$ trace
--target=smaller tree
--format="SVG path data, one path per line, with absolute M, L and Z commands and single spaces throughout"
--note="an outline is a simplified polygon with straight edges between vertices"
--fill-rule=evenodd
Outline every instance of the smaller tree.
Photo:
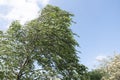
M 112 57 L 109 57 L 106 61 L 102 63 L 101 70 L 103 73 L 104 71 L 104 77 L 103 75 L 102 80 L 120 80 L 120 54 L 117 54 Z
M 101 80 L 103 75 L 103 73 L 100 73 L 102 72 L 98 69 L 94 69 L 96 70 L 93 70 L 89 72 L 88 73 L 89 79 L 92 80 Z

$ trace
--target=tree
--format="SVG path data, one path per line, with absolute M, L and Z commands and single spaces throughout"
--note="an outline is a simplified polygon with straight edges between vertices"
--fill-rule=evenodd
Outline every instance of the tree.
M 104 80 L 120 80 L 120 54 L 117 54 L 112 57 L 108 57 L 110 58 L 106 59 L 106 61 L 102 63 L 101 70 L 104 74 L 103 78 L 101 79 Z
M 6 66 L 8 66 L 8 71 L 4 73 L 8 73 L 5 76 L 6 79 L 15 80 L 35 80 L 42 78 L 47 79 L 47 76 L 59 76 L 64 80 L 73 80 L 71 79 L 77 80 L 81 80 L 80 78 L 83 76 L 86 71 L 86 67 L 83 65 L 79 63 L 79 59 L 77 55 L 77 52 L 75 48 L 77 46 L 79 46 L 77 42 L 75 41 L 74 37 L 74 33 L 70 30 L 70 26 L 72 21 L 72 18 L 71 18 L 73 15 L 66 11 L 60 9 L 60 8 L 49 5 L 47 5 L 41 12 L 40 16 L 37 18 L 33 20 L 28 22 L 24 25 L 22 25 L 18 22 L 20 21 L 14 21 L 9 28 L 5 34 L 4 32 L 1 38 L 1 43 L 2 47 L 0 49 L 0 55 L 1 55 L 0 59 L 3 61 L 1 65 Z M 39 68 L 35 69 L 36 65 L 38 67 L 39 65 Z
M 98 69 L 96 69 L 88 72 L 89 80 L 101 80 L 103 75 L 103 73 L 100 73 L 102 72 Z
M 101 80 L 104 74 L 101 72 L 101 69 L 94 69 L 90 71 L 87 71 L 83 76 L 82 74 L 81 80 Z

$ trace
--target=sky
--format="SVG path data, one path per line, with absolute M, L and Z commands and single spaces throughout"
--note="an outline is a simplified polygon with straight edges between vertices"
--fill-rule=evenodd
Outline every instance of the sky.
M 78 34 L 81 37 L 75 37 L 75 38 L 78 42 L 80 46 L 81 47 L 76 49 L 82 52 L 79 54 L 80 60 L 81 63 L 85 65 L 90 69 L 94 69 L 98 63 L 109 56 L 113 55 L 115 53 L 119 53 L 120 51 L 120 35 L 119 37 L 120 31 L 120 0 L 0 0 L 0 30 L 5 30 L 9 27 L 10 23 L 14 20 L 20 20 L 21 24 L 23 24 L 27 21 L 31 20 L 37 17 L 40 10 L 48 4 L 51 4 L 60 7 L 60 8 L 70 12 L 71 13 L 75 15 L 73 18 L 73 20 L 77 23 L 71 25 L 72 31 Z

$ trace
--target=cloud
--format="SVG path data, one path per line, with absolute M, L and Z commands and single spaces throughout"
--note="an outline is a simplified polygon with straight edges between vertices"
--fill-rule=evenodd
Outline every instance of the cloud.
M 48 4 L 50 0 L 38 0 L 39 3 L 43 6 L 47 5 Z
M 0 19 L 4 19 L 3 18 L 7 20 L 8 22 L 9 20 L 9 24 L 8 25 L 14 20 L 20 20 L 21 24 L 23 24 L 27 21 L 31 20 L 37 17 L 38 15 L 38 13 L 41 8 L 42 7 L 43 7 L 49 3 L 49 0 L 0 0 L 0 6 L 7 6 L 11 8 L 9 12 L 7 12 L 7 14 L 0 14 Z M 0 28 L 2 28 L 1 26 Z M 1 13 L 1 10 L 0 12 Z
M 97 62 L 98 61 L 102 61 L 106 59 L 107 57 L 103 55 L 100 55 L 96 57 Z
M 11 10 L 12 11 L 8 13 L 10 14 L 6 15 L 6 18 L 9 20 L 20 20 L 23 25 L 25 22 L 34 18 L 37 17 L 38 11 L 41 9 L 35 4 L 37 3 L 26 2 L 22 2 L 22 0 L 19 4 L 18 2 L 18 5 L 13 5 L 14 8 Z M 16 0 L 16 1 L 17 1 L 18 0 Z
M 6 17 L 2 14 L 0 14 L 0 19 L 2 19 Z

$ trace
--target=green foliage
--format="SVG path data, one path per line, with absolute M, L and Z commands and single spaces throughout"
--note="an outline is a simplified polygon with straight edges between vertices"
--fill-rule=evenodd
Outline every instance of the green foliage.
M 89 72 L 88 73 L 90 80 L 101 80 L 103 75 L 103 73 L 100 73 L 102 72 L 98 69 L 94 70 L 93 70 Z
M 20 21 L 14 21 L 9 28 L 6 33 L 4 33 L 0 32 L 0 43 L 1 41 L 0 45 L 3 47 L 0 47 L 0 55 L 1 53 L 0 59 L 2 60 L 1 65 L 6 66 L 8 66 L 8 71 L 4 72 L 8 75 L 5 75 L 5 79 L 14 80 L 14 79 L 19 80 L 28 80 L 40 79 L 42 75 L 57 76 L 61 75 L 59 76 L 64 80 L 81 80 L 82 74 L 83 76 L 86 71 L 86 67 L 84 65 L 80 64 L 79 63 L 79 59 L 76 52 L 77 52 L 75 48 L 77 46 L 79 46 L 77 42 L 75 41 L 73 32 L 70 30 L 70 26 L 72 21 L 72 18 L 71 18 L 73 15 L 65 11 L 60 9 L 60 8 L 49 5 L 42 10 L 41 15 L 37 18 L 29 22 L 22 26 L 19 22 Z M 36 65 L 40 67 L 39 68 L 37 71 L 35 67 Z M 37 64 L 35 65 L 35 62 L 37 62 Z M 47 79 L 45 76 L 44 79 Z
M 81 80 L 101 80 L 104 74 L 102 73 L 100 69 L 95 69 L 91 71 L 87 71 L 81 76 Z

